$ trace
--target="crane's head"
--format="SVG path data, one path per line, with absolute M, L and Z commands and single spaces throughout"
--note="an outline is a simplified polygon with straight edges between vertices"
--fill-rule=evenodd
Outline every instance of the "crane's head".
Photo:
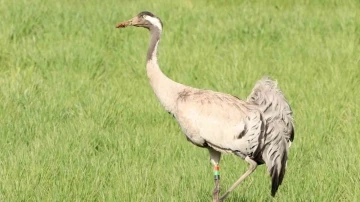
M 143 27 L 148 29 L 151 30 L 155 28 L 161 30 L 162 30 L 162 23 L 160 19 L 150 12 L 146 11 L 143 11 L 133 18 L 127 21 L 122 22 L 117 25 L 116 28 L 124 28 L 128 26 L 130 26 Z

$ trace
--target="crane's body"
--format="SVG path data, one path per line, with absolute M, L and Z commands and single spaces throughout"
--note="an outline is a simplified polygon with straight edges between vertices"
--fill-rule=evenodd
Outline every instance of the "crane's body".
M 228 195 L 234 189 L 261 164 L 265 163 L 272 178 L 272 186 L 271 193 L 273 197 L 284 177 L 289 147 L 294 138 L 294 129 L 292 119 L 292 111 L 281 90 L 277 87 L 277 83 L 266 76 L 258 81 L 247 100 L 245 101 L 229 94 L 190 87 L 176 82 L 168 78 L 160 69 L 157 59 L 157 50 L 162 30 L 162 21 L 150 12 L 142 12 L 130 20 L 121 23 L 116 27 L 121 28 L 129 26 L 144 27 L 150 31 L 150 43 L 147 54 L 146 68 L 150 84 L 163 107 L 175 117 L 187 139 L 195 145 L 209 150 L 210 160 L 216 169 L 215 180 L 215 188 L 213 194 L 213 202 L 223 201 Z M 231 153 L 236 155 L 248 162 L 250 167 L 228 190 L 223 196 L 219 198 L 220 191 L 218 167 L 222 153 Z
M 258 143 L 258 136 L 264 133 L 264 126 L 261 113 L 256 107 L 238 98 L 227 94 L 206 90 L 192 89 L 184 89 L 179 95 L 177 102 L 177 109 L 174 115 L 181 127 L 188 140 L 194 144 L 201 147 L 211 147 L 215 150 L 220 152 L 233 153 L 237 151 L 245 155 L 250 155 L 256 151 Z

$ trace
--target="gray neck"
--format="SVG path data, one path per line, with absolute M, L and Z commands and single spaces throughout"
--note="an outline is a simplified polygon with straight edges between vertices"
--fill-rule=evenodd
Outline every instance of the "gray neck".
M 147 62 L 152 59 L 154 59 L 156 58 L 157 50 L 157 46 L 160 39 L 161 34 L 161 30 L 155 27 L 151 27 L 150 29 L 150 33 L 151 39 L 150 37 L 150 42 L 147 53 Z
M 165 109 L 169 112 L 173 114 L 176 112 L 176 104 L 179 94 L 185 87 L 184 85 L 175 82 L 167 77 L 161 70 L 158 64 L 157 57 L 157 50 L 161 34 L 161 29 L 154 27 L 150 27 L 150 43 L 148 48 L 147 57 L 147 62 L 146 66 L 147 68 L 147 73 L 149 80 L 151 86 L 158 99 Z

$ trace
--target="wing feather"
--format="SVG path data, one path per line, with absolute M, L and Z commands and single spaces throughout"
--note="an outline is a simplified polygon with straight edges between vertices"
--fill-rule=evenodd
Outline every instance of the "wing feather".
M 247 101 L 252 104 L 257 105 L 260 110 L 264 115 L 266 122 L 266 130 L 264 146 L 262 149 L 262 158 L 265 162 L 272 179 L 272 186 L 271 193 L 274 197 L 283 180 L 285 174 L 286 164 L 288 157 L 288 151 L 292 141 L 294 140 L 294 127 L 292 113 L 290 106 L 282 92 L 277 86 L 277 82 L 273 81 L 269 77 L 265 77 L 258 81 L 248 98 Z

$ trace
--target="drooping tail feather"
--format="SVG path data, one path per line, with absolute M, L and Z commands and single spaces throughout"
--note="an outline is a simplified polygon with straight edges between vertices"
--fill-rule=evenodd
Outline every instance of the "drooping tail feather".
M 272 183 L 271 196 L 275 196 L 276 193 L 283 180 L 285 174 L 287 158 L 288 158 L 288 145 L 286 140 L 281 132 L 281 127 L 278 127 L 275 122 L 274 125 L 270 125 L 271 129 L 268 129 L 265 141 L 265 145 L 264 149 L 262 153 L 262 157 L 266 164 L 268 172 L 270 173 L 272 179 Z
M 282 182 L 285 174 L 286 165 L 288 154 L 288 149 L 294 139 L 294 129 L 292 111 L 281 90 L 277 86 L 277 82 L 267 77 L 265 77 L 257 82 L 247 100 L 250 103 L 258 106 L 266 121 L 266 128 L 265 139 L 262 153 L 262 157 L 267 166 L 267 169 L 272 178 L 272 184 L 271 195 L 275 196 L 279 186 Z

